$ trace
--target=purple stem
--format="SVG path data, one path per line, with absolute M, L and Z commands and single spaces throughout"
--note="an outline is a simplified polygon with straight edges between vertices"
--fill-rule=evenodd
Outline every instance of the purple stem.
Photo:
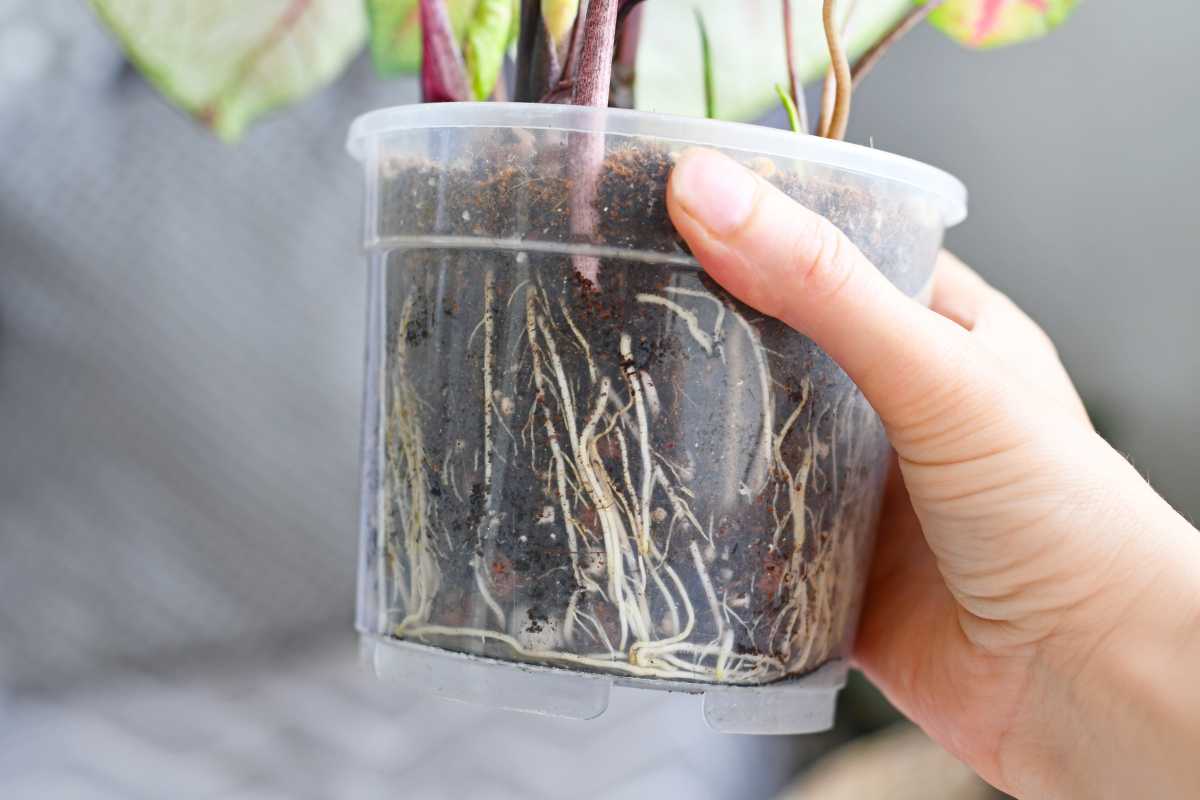
M 540 100 L 544 103 L 568 103 L 572 102 L 574 83 L 575 64 L 579 61 L 585 27 L 584 19 L 586 7 L 583 13 L 578 14 L 573 24 L 559 80 Z
M 471 98 L 465 66 L 443 0 L 420 0 L 420 15 L 422 34 L 422 58 L 421 81 L 424 102 L 446 102 L 463 101 Z
M 807 106 L 803 92 L 803 87 L 798 79 L 795 57 L 794 35 L 792 19 L 791 0 L 782 0 L 786 59 L 789 83 L 789 91 L 794 105 L 797 110 L 798 124 L 801 132 L 808 133 Z
M 576 64 L 571 101 L 576 105 L 604 108 L 608 106 L 617 20 L 618 0 L 589 0 L 581 49 Z M 595 243 L 599 219 L 595 204 L 598 182 L 605 155 L 605 137 L 601 131 L 590 132 L 582 131 L 571 135 L 569 147 L 573 179 L 570 190 L 571 232 L 575 241 L 583 243 Z M 572 258 L 574 269 L 581 278 L 598 287 L 600 260 L 593 256 L 576 255 Z
M 576 70 L 572 95 L 573 105 L 604 107 L 608 105 L 618 6 L 618 0 L 591 0 L 588 5 L 582 47 Z
M 892 29 L 874 45 L 862 55 L 852 68 L 852 82 L 856 87 L 881 59 L 891 46 L 918 25 L 942 4 L 945 0 L 928 0 L 924 4 L 913 9 L 896 23 Z
M 549 102 L 548 93 L 554 91 L 560 81 L 562 70 L 555 47 L 546 29 L 541 13 L 540 0 L 522 0 L 521 16 L 517 52 L 517 64 L 514 100 L 521 102 Z

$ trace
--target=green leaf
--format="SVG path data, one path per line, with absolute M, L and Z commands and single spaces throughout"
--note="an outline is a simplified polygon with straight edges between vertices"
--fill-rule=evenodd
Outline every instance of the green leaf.
M 930 22 L 958 42 L 972 48 L 989 48 L 1007 45 L 1042 36 L 1065 21 L 1078 4 L 1078 0 L 948 0 L 930 15 Z
M 174 103 L 210 126 L 222 139 L 236 140 L 254 118 L 273 108 L 293 102 L 335 78 L 363 45 L 367 25 L 359 0 L 261 0 L 253 3 L 223 0 L 90 0 L 93 7 L 119 38 L 127 54 L 149 81 Z
M 486 100 L 492 93 L 500 74 L 506 52 L 510 42 L 513 25 L 513 6 L 510 0 L 480 0 L 466 30 L 464 56 L 474 100 Z
M 370 48 L 373 62 L 378 73 L 385 75 L 419 72 L 421 62 L 421 45 L 419 7 L 419 0 L 365 0 L 370 28 Z M 444 0 L 457 37 L 461 39 L 479 0 Z
M 773 84 L 788 81 L 780 0 L 653 0 L 645 1 L 638 56 L 635 106 L 645 110 L 696 116 L 705 114 L 703 58 L 698 37 L 678 34 L 688 29 L 696 9 L 704 16 L 718 68 L 714 70 L 715 92 L 721 99 L 718 115 L 721 119 L 750 120 L 761 116 L 777 102 Z M 828 67 L 828 54 L 821 21 L 821 0 L 793 0 L 793 18 L 798 78 L 806 82 L 822 76 Z M 851 56 L 855 58 L 880 38 L 912 7 L 914 0 L 859 0 L 839 3 L 842 8 L 856 7 L 846 37 Z

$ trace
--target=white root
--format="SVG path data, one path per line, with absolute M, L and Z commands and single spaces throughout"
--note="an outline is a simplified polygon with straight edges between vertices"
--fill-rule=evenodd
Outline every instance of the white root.
M 574 335 L 583 353 L 587 367 L 590 380 L 594 383 L 596 380 L 596 366 L 592 358 L 590 347 L 586 339 L 576 326 L 567 308 L 566 303 L 560 300 L 560 308 L 564 318 Z
M 407 339 L 404 334 L 412 319 L 413 303 L 410 297 L 401 309 L 392 378 L 391 405 L 386 436 L 389 493 L 399 512 L 397 516 L 385 515 L 391 523 L 384 526 L 382 563 L 388 566 L 405 614 L 402 624 L 427 621 L 441 579 L 432 532 L 432 507 L 426 475 L 426 456 L 419 418 L 417 395 L 407 377 Z M 396 523 L 401 530 L 404 556 L 407 562 L 407 578 L 397 553 L 387 544 L 395 539 L 391 531 Z
M 715 678 L 717 682 L 723 681 L 726 674 L 729 657 L 732 652 L 734 641 L 734 634 L 732 629 L 726 629 L 720 637 L 720 646 L 717 654 L 715 666 Z
M 536 322 L 543 337 L 554 374 L 558 383 L 559 395 L 558 399 L 562 407 L 562 416 L 567 424 L 571 447 L 574 456 L 577 461 L 581 458 L 573 394 L 569 384 L 553 338 L 550 333 L 544 318 L 538 314 Z
M 726 312 L 726 306 L 724 301 L 707 291 L 672 286 L 664 289 L 669 293 L 694 297 L 708 300 L 714 303 L 716 307 L 716 316 L 713 327 L 712 337 L 718 348 L 723 337 L 723 325 Z
M 484 286 L 484 303 L 483 322 L 484 326 L 483 377 L 484 463 L 484 489 L 489 509 L 492 503 L 491 491 L 492 485 L 492 424 L 493 414 L 492 369 L 494 341 L 494 274 L 489 270 L 485 275 Z
M 541 366 L 541 358 L 534 331 L 536 315 L 534 293 L 531 288 L 527 295 L 526 314 L 526 330 L 531 349 L 535 386 L 543 398 L 540 403 L 542 408 L 547 439 L 550 447 L 555 470 L 556 485 L 567 541 L 572 570 L 577 582 L 586 588 L 595 588 L 595 583 L 582 572 L 579 561 L 579 544 L 573 517 L 568 499 L 566 470 L 563 455 L 548 407 L 544 401 L 545 383 Z M 565 639 L 570 642 L 573 636 L 577 597 L 573 596 L 568 608 L 563 630 Z
M 751 462 L 745 482 L 749 496 L 756 497 L 765 488 L 769 475 L 772 439 L 774 428 L 774 401 L 771 389 L 770 372 L 765 355 L 765 351 L 755 330 L 742 314 L 732 307 L 730 311 L 750 341 L 751 348 L 758 370 L 762 408 L 762 415 L 757 458 Z
M 487 580 L 482 573 L 480 561 L 475 558 L 473 565 L 476 585 L 480 595 L 488 607 L 496 617 L 498 627 L 502 629 L 507 628 L 506 616 L 499 605 L 492 596 L 487 584 Z
M 650 637 L 653 625 L 647 613 L 641 613 L 645 605 L 644 599 L 639 602 L 637 586 L 631 590 L 626 581 L 624 548 L 628 548 L 628 533 L 619 513 L 612 485 L 596 447 L 596 429 L 608 404 L 611 384 L 608 378 L 602 378 L 600 384 L 594 410 L 580 436 L 580 448 L 587 454 L 581 463 L 591 492 L 593 504 L 600 522 L 604 538 L 609 578 L 609 594 L 613 603 L 617 605 L 620 630 L 620 649 L 626 650 L 627 636 L 631 632 L 636 640 L 645 640 Z M 634 596 L 632 600 L 626 598 L 631 592 Z
M 725 623 L 720 604 L 703 558 L 695 539 L 689 543 L 689 547 L 695 567 L 710 606 L 710 611 L 717 629 L 718 638 L 722 636 L 725 630 Z
M 619 660 L 619 653 L 574 654 L 558 650 L 536 650 L 527 648 L 512 635 L 486 629 L 435 625 L 425 625 L 405 629 L 402 634 L 406 638 L 421 639 L 442 637 L 472 639 L 476 638 L 501 642 L 522 658 L 559 664 L 582 666 L 620 672 L 633 676 L 688 680 L 703 678 L 711 669 L 706 667 L 699 667 L 681 662 L 677 668 L 669 669 L 659 666 L 644 666 Z M 761 682 L 760 673 L 748 672 L 735 673 L 731 670 L 725 682 L 736 683 L 752 683 Z M 776 668 L 767 673 L 772 675 L 779 666 L 777 660 L 762 657 L 756 658 L 738 656 L 748 661 L 772 664 Z
M 782 446 L 807 403 L 810 392 L 810 385 L 807 381 L 803 384 L 801 400 L 785 422 L 778 435 L 774 437 L 773 451 L 776 467 L 786 476 L 789 505 L 788 510 L 777 524 L 772 541 L 773 546 L 778 546 L 780 535 L 785 524 L 790 518 L 793 526 L 793 533 L 799 548 L 804 538 L 805 508 L 804 504 L 808 479 L 808 471 L 812 463 L 812 448 L 807 448 L 795 475 L 787 465 L 782 454 Z
M 678 495 L 659 464 L 654 466 L 654 476 L 656 481 L 665 491 L 674 510 L 673 523 L 678 519 L 685 519 L 698 533 L 709 538 L 711 544 L 711 537 L 692 512 L 689 504 Z M 671 466 L 665 459 L 661 460 Z
M 714 316 L 658 294 L 637 294 L 636 301 L 666 310 L 706 354 L 722 357 L 713 367 L 754 386 L 755 370 L 761 414 L 749 464 L 742 457 L 725 477 L 741 484 L 729 501 L 769 504 L 774 522 L 770 551 L 789 554 L 777 590 L 784 608 L 759 606 L 758 574 L 732 589 L 731 542 L 713 529 L 731 516 L 709 499 L 703 454 L 686 447 L 657 452 L 652 445 L 663 408 L 650 370 L 635 367 L 632 336 L 622 332 L 614 352 L 583 335 L 564 300 L 549 294 L 537 279 L 519 283 L 498 308 L 494 275 L 484 274 L 484 310 L 476 330 L 482 340 L 483 442 L 474 452 L 474 475 L 465 445 L 457 442 L 428 465 L 420 426 L 423 409 L 433 409 L 413 388 L 405 372 L 405 340 L 398 336 L 388 412 L 386 485 L 395 535 L 383 543 L 380 564 L 392 593 L 391 607 L 404 613 L 391 628 L 397 636 L 434 641 L 457 638 L 489 640 L 520 658 L 647 677 L 739 683 L 761 683 L 816 664 L 833 652 L 847 623 L 848 605 L 835 594 L 852 574 L 857 532 L 872 509 L 849 506 L 862 497 L 838 471 L 840 463 L 859 464 L 866 453 L 839 451 L 838 442 L 857 440 L 843 426 L 877 424 L 852 395 L 816 414 L 810 406 L 812 385 L 803 382 L 800 399 L 777 429 L 771 358 L 753 325 L 731 303 L 703 290 L 666 286 L 665 294 L 714 303 Z M 573 582 L 563 595 L 567 607 L 547 623 L 552 636 L 525 636 L 519 603 L 506 615 L 490 579 L 488 555 L 471 561 L 480 616 L 466 626 L 439 625 L 431 616 L 441 581 L 436 531 L 449 532 L 437 519 L 426 470 L 440 471 L 449 497 L 466 502 L 460 483 L 484 477 L 486 528 L 497 531 L 502 518 L 495 506 L 505 475 L 518 465 L 533 472 L 546 501 L 535 523 L 537 535 L 564 544 Z M 517 298 L 524 295 L 524 326 L 497 342 L 497 312 L 522 313 Z M 832 491 L 840 504 L 829 511 L 833 529 L 822 528 L 824 510 L 807 509 L 810 493 Z M 674 379 L 663 397 L 694 402 Z M 741 634 L 763 654 L 735 652 Z M 727 319 L 746 336 L 725 342 Z M 408 326 L 413 302 L 407 298 L 399 324 Z M 712 626 L 698 619 L 697 609 L 707 607 Z M 525 392 L 537 393 L 525 413 Z M 497 421 L 515 446 L 509 451 Z M 827 442 L 816 439 L 831 426 Z
M 639 302 L 660 305 L 668 309 L 684 320 L 690 334 L 707 354 L 712 355 L 714 344 L 713 337 L 701 329 L 697 315 L 692 311 L 666 298 L 647 293 L 640 293 L 635 297 Z
M 629 334 L 622 334 L 619 343 L 619 349 L 625 369 L 637 420 L 639 445 L 642 461 L 639 511 L 641 526 L 638 539 L 639 551 L 643 555 L 648 552 L 651 522 L 649 509 L 653 485 L 652 464 L 649 443 L 649 430 L 645 404 L 639 375 L 634 365 L 630 338 Z
M 649 373 L 645 370 L 639 370 L 638 374 L 640 379 L 645 401 L 651 418 L 657 418 L 661 412 L 661 402 L 654 382 Z

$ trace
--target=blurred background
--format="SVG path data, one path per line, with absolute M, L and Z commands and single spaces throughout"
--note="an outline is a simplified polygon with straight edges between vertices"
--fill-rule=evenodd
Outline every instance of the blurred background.
M 351 627 L 356 546 L 358 421 L 365 286 L 359 259 L 360 177 L 341 146 L 348 121 L 371 108 L 417 100 L 413 80 L 380 81 L 361 57 L 332 86 L 257 125 L 237 146 L 224 145 L 149 89 L 87 6 L 74 0 L 0 0 L 0 798 L 131 797 L 559 797 L 567 775 L 586 797 L 987 797 L 988 790 L 911 730 L 859 679 L 853 683 L 834 733 L 804 739 L 720 737 L 705 731 L 694 698 L 618 691 L 609 714 L 595 723 L 553 722 L 439 702 L 374 684 L 359 670 Z M 1197 317 L 1200 164 L 1192 142 L 1200 100 L 1194 43 L 1200 8 L 1183 0 L 1160 0 L 1151 14 L 1136 4 L 1088 3 L 1050 39 L 987 54 L 968 53 L 931 30 L 920 30 L 894 49 L 857 95 L 849 139 L 941 165 L 964 180 L 971 192 L 971 217 L 949 236 L 949 245 L 1038 319 L 1056 341 L 1102 431 L 1188 517 L 1200 516 L 1200 324 Z

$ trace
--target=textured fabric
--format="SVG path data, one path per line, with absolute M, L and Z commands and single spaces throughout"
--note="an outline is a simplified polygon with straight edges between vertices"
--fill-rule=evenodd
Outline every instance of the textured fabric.
M 165 103 L 141 81 L 78 0 L 0 1 L 0 583 L 0 798 L 385 798 L 687 797 L 691 800 L 764 797 L 786 780 L 801 752 L 829 741 L 722 737 L 705 730 L 695 697 L 619 690 L 607 715 L 591 723 L 571 723 L 452 704 L 381 685 L 355 669 L 351 628 L 357 533 L 357 457 L 365 283 L 359 255 L 361 177 L 341 146 L 346 126 L 357 112 L 413 98 L 413 84 L 380 81 L 360 62 L 336 86 L 257 128 L 239 146 L 225 147 Z M 15 41 L 22 52 L 15 70 L 4 48 Z
M 704 729 L 696 697 L 618 689 L 607 714 L 590 722 L 554 720 L 502 711 L 485 711 L 383 686 L 354 668 L 352 640 L 326 642 L 317 652 L 289 651 L 284 658 L 173 673 L 128 675 L 111 684 L 54 698 L 26 698 L 9 709 L 0 732 L 0 797 L 36 800 L 140 800 L 218 798 L 229 800 L 374 800 L 747 800 L 769 796 L 786 781 L 797 759 L 829 746 L 830 737 L 808 737 L 799 745 L 791 739 L 723 736 Z
M 361 62 L 336 87 L 258 127 L 238 146 L 223 145 L 164 102 L 130 69 L 85 5 L 72 0 L 0 5 L 0 44 L 15 41 L 41 65 L 0 75 L 0 685 L 46 685 L 91 674 L 103 666 L 194 652 L 217 643 L 253 643 L 351 624 L 356 542 L 358 412 L 365 289 L 359 256 L 360 178 L 341 142 L 352 116 L 373 106 L 414 99 L 412 84 L 378 81 Z

